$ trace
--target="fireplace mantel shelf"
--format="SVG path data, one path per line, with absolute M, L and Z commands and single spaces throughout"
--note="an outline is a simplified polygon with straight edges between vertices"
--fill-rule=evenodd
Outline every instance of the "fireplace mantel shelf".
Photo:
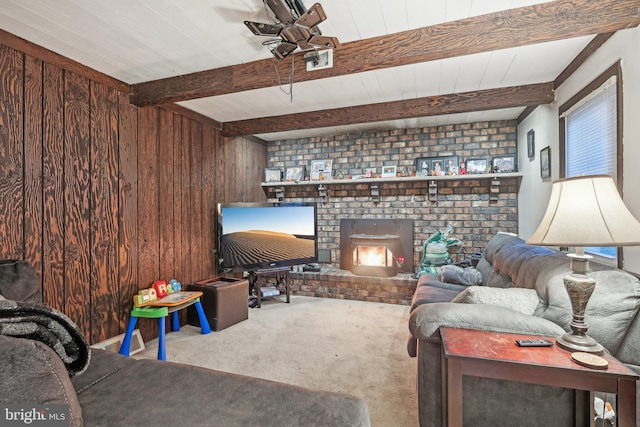
M 338 179 L 305 181 L 294 182 L 290 181 L 278 182 L 265 182 L 261 183 L 262 187 L 303 186 L 314 185 L 330 185 L 371 183 L 392 182 L 438 181 L 461 180 L 478 180 L 508 178 L 520 178 L 524 175 L 518 171 L 511 173 L 477 174 L 454 175 L 436 176 L 419 176 L 399 177 L 377 178 Z

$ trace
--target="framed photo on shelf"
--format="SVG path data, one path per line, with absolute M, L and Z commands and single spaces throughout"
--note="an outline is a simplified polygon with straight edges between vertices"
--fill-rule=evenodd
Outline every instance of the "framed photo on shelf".
M 332 168 L 333 160 L 329 159 L 324 160 L 312 160 L 310 166 L 310 180 L 323 180 L 332 179 Z
M 284 181 L 290 181 L 299 182 L 304 180 L 305 172 L 305 166 L 295 166 L 291 167 L 285 167 L 285 177 Z
M 434 176 L 441 176 L 445 175 L 444 164 L 442 158 L 433 158 L 432 162 L 431 163 L 431 175 Z
M 459 161 L 458 156 L 445 156 L 437 159 L 442 161 L 442 170 L 444 171 L 444 175 L 457 175 L 459 172 Z
M 422 157 L 415 160 L 416 176 L 429 176 L 431 173 L 431 166 L 432 158 L 428 157 Z
M 384 165 L 383 167 L 382 165 L 382 170 L 381 177 L 385 178 L 386 177 L 396 177 L 396 171 L 397 167 L 394 165 Z
M 488 160 L 484 158 L 470 158 L 466 160 L 466 174 L 484 174 L 488 172 Z
M 282 181 L 282 173 L 281 169 L 277 168 L 265 168 L 265 182 L 278 182 Z
M 535 134 L 533 129 L 532 129 L 528 131 L 527 136 L 527 148 L 528 158 L 532 160 L 535 156 Z
M 492 173 L 507 173 L 516 171 L 515 160 L 515 156 L 511 155 L 506 156 L 501 156 L 493 157 L 492 162 Z
M 540 150 L 540 171 L 542 180 L 551 176 L 551 168 L 550 147 L 548 146 Z

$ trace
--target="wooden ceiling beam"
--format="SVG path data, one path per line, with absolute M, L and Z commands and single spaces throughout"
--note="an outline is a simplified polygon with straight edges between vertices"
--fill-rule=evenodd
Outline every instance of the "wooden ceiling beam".
M 545 104 L 551 103 L 554 99 L 554 82 L 544 83 L 444 95 L 440 95 L 408 100 L 396 101 L 292 114 L 228 122 L 222 123 L 222 135 L 227 136 L 237 136 L 305 129 L 345 125 L 355 123 L 365 123 L 449 114 Z
M 601 46 L 616 33 L 611 32 L 610 33 L 598 34 L 593 39 L 571 62 L 560 74 L 554 81 L 554 89 L 558 89 L 567 78 L 572 74 Z M 518 125 L 533 112 L 537 106 L 530 105 L 521 113 L 517 119 Z
M 559 75 L 554 82 L 556 89 L 562 85 L 566 80 L 570 76 L 581 66 L 582 66 L 591 55 L 616 33 L 614 32 L 608 32 L 610 33 L 597 34 L 593 39 L 571 62 Z
M 133 85 L 131 101 L 135 105 L 144 106 L 169 103 L 269 87 L 279 86 L 278 76 L 290 75 L 292 60 L 295 66 L 295 81 L 300 82 L 436 60 L 575 37 L 611 32 L 640 25 L 639 0 L 556 0 L 553 1 L 445 23 L 423 28 L 346 43 L 334 51 L 334 64 L 332 68 L 307 72 L 302 58 L 303 52 L 296 53 L 291 60 L 278 61 L 273 58 L 142 83 Z

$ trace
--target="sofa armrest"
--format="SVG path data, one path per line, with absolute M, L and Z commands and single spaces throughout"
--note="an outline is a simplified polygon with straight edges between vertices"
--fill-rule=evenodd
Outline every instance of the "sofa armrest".
M 431 337 L 440 326 L 450 327 L 536 335 L 558 336 L 564 334 L 563 328 L 549 320 L 525 314 L 508 308 L 485 304 L 432 303 L 421 306 L 414 310 L 409 319 L 409 328 L 414 339 L 425 339 Z
M 0 335 L 0 360 L 2 360 L 2 367 L 0 371 L 0 402 L 6 404 L 22 404 L 49 405 L 53 404 L 68 405 L 69 411 L 68 425 L 72 427 L 81 427 L 83 423 L 82 410 L 65 365 L 58 355 L 48 346 L 42 342 L 29 339 Z

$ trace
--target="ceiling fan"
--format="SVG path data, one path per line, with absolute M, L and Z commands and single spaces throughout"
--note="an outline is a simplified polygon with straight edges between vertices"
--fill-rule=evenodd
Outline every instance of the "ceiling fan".
M 303 50 L 315 49 L 319 47 L 330 48 L 340 47 L 340 43 L 336 37 L 323 36 L 317 25 L 326 20 L 326 15 L 321 5 L 317 2 L 307 10 L 301 0 L 263 0 L 266 6 L 270 8 L 276 18 L 276 22 L 271 24 L 248 21 L 244 21 L 245 25 L 256 35 L 274 37 L 280 37 L 281 40 L 276 41 L 277 46 L 271 50 L 275 57 L 281 60 L 287 57 L 299 47 Z

